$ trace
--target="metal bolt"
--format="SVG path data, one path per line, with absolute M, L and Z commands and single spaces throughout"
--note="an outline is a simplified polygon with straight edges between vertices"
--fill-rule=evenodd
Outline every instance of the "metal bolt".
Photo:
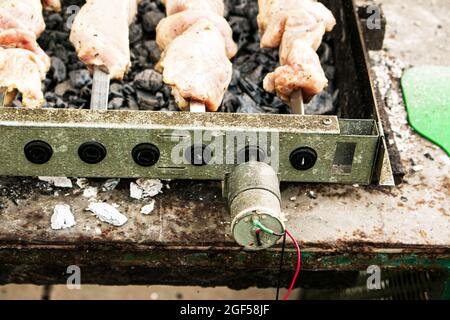
M 332 119 L 328 118 L 323 120 L 323 124 L 327 126 L 331 125 L 333 123 Z

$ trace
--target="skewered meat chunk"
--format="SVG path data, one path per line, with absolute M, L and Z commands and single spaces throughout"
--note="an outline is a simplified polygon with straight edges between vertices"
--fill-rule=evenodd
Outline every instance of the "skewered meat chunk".
M 41 72 L 45 73 L 49 70 L 50 66 L 50 59 L 43 49 L 37 44 L 35 35 L 29 31 L 17 29 L 9 29 L 11 30 L 0 31 L 0 46 L 3 48 L 20 48 L 28 50 L 36 54 L 39 58 L 36 62 L 40 68 Z
M 221 36 L 224 40 L 226 44 L 226 49 L 228 58 L 231 58 L 235 56 L 237 52 L 237 46 L 233 39 L 233 32 L 229 24 L 223 17 L 207 11 L 193 10 L 188 11 L 183 11 L 167 17 L 160 21 L 157 27 L 157 36 L 156 41 L 161 50 L 165 51 L 172 41 L 181 35 L 198 21 L 202 19 L 206 19 L 213 23 L 217 29 L 221 31 Z
M 0 48 L 0 87 L 5 89 L 6 96 L 7 95 L 12 93 L 15 97 L 16 90 L 22 93 L 22 104 L 31 108 L 40 108 L 44 102 L 44 97 L 41 88 L 41 81 L 45 79 L 45 73 L 39 66 L 39 57 L 31 51 L 23 49 L 4 49 Z
M 221 104 L 232 77 L 232 65 L 229 60 L 237 54 L 237 46 L 233 40 L 232 29 L 224 18 L 224 5 L 223 0 L 162 0 L 167 8 L 167 17 L 160 22 L 157 27 L 157 43 L 163 52 L 161 60 L 156 67 L 163 75 L 164 82 L 172 87 L 172 94 L 181 110 L 216 112 Z
M 173 40 L 163 55 L 162 59 L 159 64 L 163 70 L 164 82 L 172 87 L 172 91 L 177 103 L 182 110 L 188 110 L 190 101 L 200 102 L 205 104 L 207 110 L 214 112 L 219 108 L 232 77 L 232 65 L 226 54 L 224 41 L 221 32 L 212 22 L 207 19 L 201 19 L 180 36 Z
M 44 102 L 43 94 L 41 90 L 41 83 L 50 67 L 50 59 L 37 43 L 37 37 L 45 30 L 45 25 L 42 12 L 43 8 L 40 0 L 0 0 L 0 87 L 5 95 L 9 100 L 13 100 L 18 90 L 22 95 L 22 105 L 34 108 L 41 107 Z
M 61 4 L 60 0 L 45 0 L 43 1 L 45 8 L 45 9 L 59 12 L 60 10 L 61 12 Z
M 162 2 L 166 7 L 167 16 L 170 16 L 179 12 L 193 10 L 198 10 L 212 12 L 220 16 L 224 16 L 224 5 L 223 0 L 162 0 Z
M 19 1 L 15 0 L 0 0 L 0 30 L 18 29 L 27 30 L 34 33 L 38 37 L 45 29 L 45 24 L 42 12 L 43 8 L 40 0 L 23 0 Z
M 261 34 L 261 47 L 272 48 L 280 47 L 280 60 L 281 66 L 267 76 L 264 82 L 264 88 L 269 92 L 277 93 L 283 101 L 289 101 L 293 93 L 299 90 L 303 90 L 303 98 L 307 102 L 324 89 L 328 83 L 316 52 L 322 41 L 325 32 L 331 31 L 336 23 L 332 13 L 322 4 L 313 0 L 259 0 L 259 10 L 258 23 Z
M 75 19 L 72 28 L 70 39 L 76 50 L 81 61 L 85 63 L 91 69 L 96 66 L 100 67 L 109 73 L 112 79 L 122 79 L 129 68 L 131 64 L 130 58 L 129 37 L 129 25 L 133 20 L 137 12 L 137 5 L 140 0 L 87 0 L 86 4 L 82 7 Z

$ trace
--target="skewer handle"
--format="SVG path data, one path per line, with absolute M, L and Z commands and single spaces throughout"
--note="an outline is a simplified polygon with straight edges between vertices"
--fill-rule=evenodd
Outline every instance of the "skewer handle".
M 206 107 L 204 103 L 193 101 L 190 102 L 190 107 L 189 111 L 191 112 L 200 113 L 205 113 L 206 111 Z
M 290 104 L 291 110 L 293 114 L 304 115 L 305 115 L 305 108 L 303 99 L 303 95 L 302 90 L 298 90 L 293 93 L 291 97 Z
M 92 89 L 90 109 L 92 110 L 107 111 L 108 109 L 108 101 L 110 82 L 110 78 L 109 74 L 98 67 L 95 66 L 93 76 L 93 84 Z

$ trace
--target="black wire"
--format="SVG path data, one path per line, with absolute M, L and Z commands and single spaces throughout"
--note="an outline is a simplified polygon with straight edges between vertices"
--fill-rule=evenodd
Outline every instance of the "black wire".
M 276 297 L 276 301 L 279 301 L 279 296 L 281 283 L 281 279 L 282 269 L 284 262 L 284 258 L 286 243 L 286 238 L 287 234 L 285 233 L 284 232 L 283 239 L 282 250 L 280 258 L 280 262 L 277 287 Z

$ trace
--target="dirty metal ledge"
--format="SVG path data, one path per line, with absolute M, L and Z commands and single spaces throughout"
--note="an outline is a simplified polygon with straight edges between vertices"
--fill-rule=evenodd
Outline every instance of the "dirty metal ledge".
M 3 244 L 0 248 L 0 284 L 12 283 L 55 284 L 66 283 L 66 270 L 69 265 L 78 265 L 83 271 L 83 283 L 125 285 L 135 284 L 144 285 L 157 284 L 210 286 L 221 285 L 237 288 L 242 288 L 252 286 L 273 287 L 277 280 L 280 252 L 279 248 L 257 253 L 246 252 L 239 248 L 223 247 L 208 248 L 196 247 L 163 247 L 135 246 L 133 250 L 122 244 L 121 249 L 98 246 L 91 248 L 80 245 L 28 245 L 24 246 Z M 385 270 L 411 270 L 448 271 L 450 267 L 447 248 L 420 249 L 416 248 L 407 249 L 389 250 L 366 247 L 351 253 L 336 249 L 324 250 L 326 249 L 304 247 L 302 256 L 304 273 L 314 271 L 365 271 L 370 265 L 376 265 Z M 295 265 L 295 249 L 289 248 L 286 252 L 283 276 L 283 286 L 287 286 Z M 20 275 L 16 268 L 20 265 Z
M 102 112 L 87 110 L 54 110 L 0 109 L 0 133 L 3 138 L 0 144 L 1 176 L 55 176 L 109 178 L 145 178 L 211 180 L 223 180 L 236 164 L 240 153 L 249 145 L 256 145 L 262 149 L 271 165 L 279 167 L 280 181 L 291 182 L 335 183 L 368 185 L 373 182 L 374 172 L 380 141 L 378 126 L 374 120 L 340 120 L 334 116 L 258 115 L 214 113 L 196 114 L 180 112 L 160 112 L 116 111 Z M 200 136 L 200 144 L 219 146 L 213 155 L 220 161 L 202 166 L 193 165 L 184 159 L 181 163 L 174 163 L 173 151 L 180 149 L 182 153 L 198 143 Z M 24 146 L 33 141 L 45 141 L 53 150 L 53 155 L 47 163 L 39 165 L 29 162 L 24 155 Z M 132 149 L 143 143 L 155 145 L 160 151 L 159 161 L 153 166 L 144 168 L 133 161 Z M 102 144 L 107 150 L 106 159 L 95 165 L 83 162 L 78 155 L 79 147 L 88 141 Z M 317 155 L 317 161 L 313 168 L 303 171 L 294 169 L 289 156 L 299 148 L 313 149 Z M 341 169 L 342 161 L 347 162 L 345 171 Z M 233 160 L 229 163 L 229 149 Z M 354 156 L 346 160 L 348 153 Z M 347 146 L 353 149 L 349 152 Z

